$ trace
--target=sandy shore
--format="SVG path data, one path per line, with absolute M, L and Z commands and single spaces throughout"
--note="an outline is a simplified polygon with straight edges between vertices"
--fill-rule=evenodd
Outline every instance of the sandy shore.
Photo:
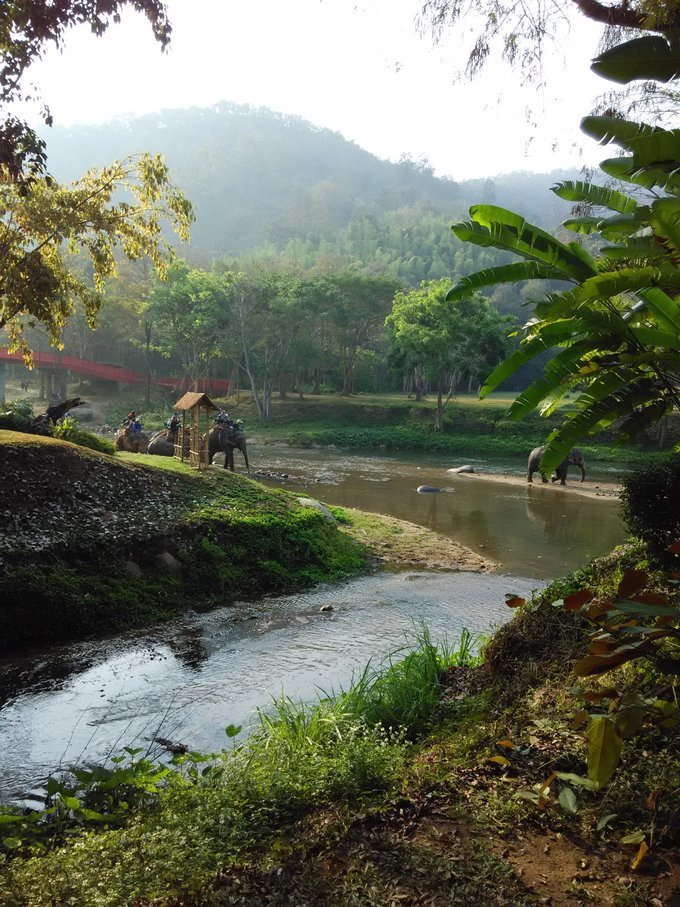
M 345 508 L 349 521 L 347 525 L 339 525 L 340 530 L 349 533 L 368 548 L 377 562 L 434 569 L 483 571 L 495 569 L 498 565 L 494 562 L 481 556 L 455 541 L 416 524 L 388 516 Z
M 479 473 L 453 473 L 446 471 L 447 478 L 457 482 L 479 481 L 484 482 L 501 483 L 529 489 L 538 494 L 563 494 L 584 496 L 589 498 L 602 497 L 617 498 L 621 486 L 617 483 L 593 482 L 587 480 L 582 483 L 577 479 L 567 480 L 566 487 L 556 483 L 543 484 L 539 475 L 535 476 L 533 483 L 529 484 L 524 476 L 501 474 Z

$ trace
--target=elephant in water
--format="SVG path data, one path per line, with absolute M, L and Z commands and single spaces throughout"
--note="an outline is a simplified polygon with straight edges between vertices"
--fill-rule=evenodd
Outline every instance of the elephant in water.
M 239 449 L 243 455 L 247 471 L 250 473 L 245 434 L 237 423 L 232 423 L 224 426 L 215 426 L 209 431 L 207 436 L 209 448 L 209 461 L 211 462 L 215 453 L 224 452 L 225 456 L 224 467 L 234 471 L 234 448 Z
M 128 426 L 119 430 L 116 435 L 114 442 L 115 449 L 119 451 L 125 451 L 146 454 L 148 451 L 149 437 L 145 432 L 141 431 L 133 432 L 130 426 Z
M 585 480 L 586 474 L 584 457 L 580 450 L 574 448 L 569 451 L 566 459 L 555 469 L 555 473 L 552 477 L 552 482 L 559 481 L 561 485 L 565 485 L 569 465 L 579 466 L 582 474 L 581 483 Z M 541 458 L 546 449 L 546 445 L 533 449 L 529 456 L 527 481 L 532 484 L 532 477 L 534 473 L 540 471 L 539 467 Z M 547 483 L 547 478 L 541 473 L 543 483 Z

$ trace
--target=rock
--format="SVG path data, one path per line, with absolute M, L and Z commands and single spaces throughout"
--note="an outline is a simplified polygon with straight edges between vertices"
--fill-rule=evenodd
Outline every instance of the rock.
M 336 521 L 333 515 L 327 507 L 321 503 L 313 499 L 305 497 L 298 498 L 298 503 L 302 506 L 314 509 L 318 511 L 328 520 L 335 523 Z
M 131 560 L 125 561 L 124 568 L 125 572 L 132 578 L 137 579 L 142 576 L 142 571 L 140 566 L 135 562 Z
M 436 493 L 440 492 L 440 489 L 436 487 L 428 485 L 422 485 L 417 488 L 417 492 L 420 494 L 431 493 Z
M 172 574 L 180 573 L 182 568 L 180 562 L 168 551 L 164 551 L 154 556 L 153 561 L 156 567 L 158 567 L 161 571 Z
M 334 608 L 331 604 L 325 604 L 320 607 L 320 612 L 331 612 L 335 609 Z
M 465 464 L 459 467 L 453 468 L 448 469 L 447 472 L 451 474 L 475 474 L 475 469 L 470 465 Z

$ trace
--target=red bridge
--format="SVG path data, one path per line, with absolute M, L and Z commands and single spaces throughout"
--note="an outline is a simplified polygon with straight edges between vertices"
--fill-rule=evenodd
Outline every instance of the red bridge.
M 175 389 L 187 385 L 186 379 L 172 376 L 149 377 L 144 373 L 135 372 L 116 365 L 100 363 L 57 353 L 33 351 L 34 366 L 38 369 L 53 369 L 68 370 L 92 378 L 112 381 L 124 384 L 146 384 L 148 380 L 154 385 Z M 230 383 L 227 379 L 210 379 L 205 382 L 206 388 L 211 392 L 228 391 Z M 24 362 L 20 352 L 11 353 L 5 348 L 0 347 L 0 361 Z

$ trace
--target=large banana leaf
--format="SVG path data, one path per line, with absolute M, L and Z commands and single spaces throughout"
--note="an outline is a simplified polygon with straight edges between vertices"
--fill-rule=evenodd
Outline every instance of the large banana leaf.
M 601 116 L 588 116 L 581 120 L 580 127 L 582 131 L 602 144 L 615 143 L 626 150 L 630 150 L 630 143 L 641 139 L 666 132 L 662 128 L 616 118 Z
M 485 383 L 480 391 L 480 400 L 484 398 L 499 386 L 519 368 L 536 357 L 550 348 L 541 338 L 533 338 L 524 342 L 520 348 L 512 353 L 509 357 L 498 365 L 487 378 Z
M 508 282 L 516 282 L 524 280 L 540 279 L 563 280 L 564 276 L 559 270 L 548 267 L 536 261 L 524 261 L 488 269 L 474 273 L 463 278 L 449 291 L 446 297 L 447 301 L 456 301 L 469 295 L 475 290 L 485 287 Z
M 521 216 L 500 207 L 488 205 L 477 205 L 470 208 L 473 224 L 455 225 L 451 228 L 458 238 L 464 238 L 463 234 L 474 236 L 473 242 L 477 242 L 486 233 L 488 244 L 513 252 L 525 258 L 537 261 L 563 272 L 565 280 L 580 280 L 593 273 L 594 267 L 583 254 L 558 241 L 554 236 L 530 223 Z M 480 229 L 474 229 L 475 223 Z
M 637 201 L 633 198 L 618 191 L 583 181 L 563 181 L 551 187 L 551 191 L 563 199 L 572 202 L 585 202 L 598 207 L 605 207 L 623 214 L 633 212 L 637 207 Z
M 635 80 L 648 80 L 667 82 L 680 77 L 680 49 L 677 40 L 667 39 L 659 35 L 647 35 L 623 43 L 606 51 L 596 58 L 591 65 L 592 71 L 606 79 L 622 84 L 627 84 Z
M 652 263 L 656 260 L 664 260 L 666 256 L 652 235 L 630 237 L 626 239 L 625 246 L 606 246 L 601 249 L 601 254 L 608 260 L 620 261 L 626 259 L 638 262 Z M 603 266 L 607 266 L 606 260 Z
M 613 393 L 599 399 L 591 393 L 591 388 L 579 398 L 578 404 L 581 408 L 580 412 L 566 420 L 562 427 L 549 435 L 547 441 L 548 446 L 541 462 L 541 468 L 547 471 L 556 468 L 567 455 L 570 449 L 586 435 L 597 428 L 603 428 L 620 418 L 633 416 L 637 407 L 642 407 L 654 402 L 658 397 L 658 385 L 652 379 L 644 379 L 624 384 L 616 388 Z
M 597 299 L 607 299 L 626 292 L 633 293 L 649 288 L 663 286 L 666 290 L 676 293 L 680 292 L 680 270 L 669 268 L 651 267 L 625 268 L 614 272 L 602 273 L 585 281 L 580 289 L 579 298 L 585 303 Z M 673 300 L 669 300 L 669 305 L 665 307 L 667 312 L 671 312 Z
M 634 157 L 627 156 L 607 159 L 600 163 L 600 169 L 608 175 L 618 180 L 631 182 L 651 190 L 657 185 L 669 192 L 680 194 L 680 176 L 678 172 L 678 162 L 672 161 L 663 167 L 639 166 L 636 162 Z
M 663 198 L 652 202 L 650 222 L 658 242 L 671 255 L 676 268 L 680 265 L 680 200 L 673 198 Z
M 661 290 L 656 288 L 647 288 L 636 293 L 640 300 L 644 302 L 647 310 L 651 312 L 657 320 L 661 327 L 676 332 L 680 331 L 680 304 L 677 300 L 672 298 Z
M 562 383 L 578 372 L 580 364 L 584 357 L 592 351 L 592 343 L 589 339 L 576 343 L 553 358 L 545 367 L 543 376 L 535 381 L 520 394 L 512 404 L 508 412 L 508 417 L 513 420 L 518 420 L 537 407 L 539 403 Z

